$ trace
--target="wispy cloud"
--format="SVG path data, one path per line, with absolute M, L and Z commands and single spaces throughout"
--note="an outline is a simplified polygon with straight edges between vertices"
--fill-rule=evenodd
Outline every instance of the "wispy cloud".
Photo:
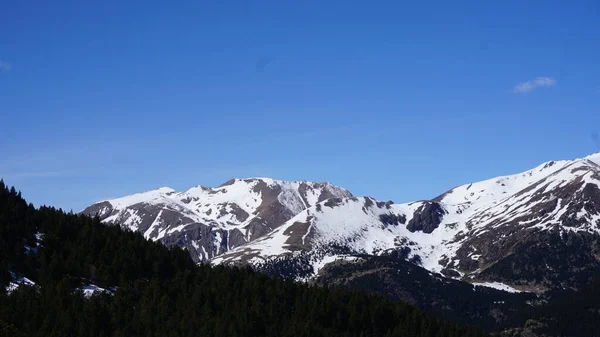
M 513 92 L 516 93 L 525 94 L 530 92 L 538 88 L 549 87 L 556 85 L 556 81 L 551 77 L 537 77 L 537 78 L 525 82 L 519 83 L 513 88 Z
M 0 60 L 0 72 L 7 72 L 11 70 L 12 69 L 12 65 L 10 63 Z

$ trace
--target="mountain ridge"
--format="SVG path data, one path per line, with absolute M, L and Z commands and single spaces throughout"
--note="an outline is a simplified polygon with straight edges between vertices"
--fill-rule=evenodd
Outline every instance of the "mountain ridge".
M 475 283 L 507 283 L 505 287 L 538 292 L 555 287 L 577 287 L 580 281 L 570 281 L 542 272 L 545 278 L 540 280 L 530 272 L 510 276 L 497 270 L 509 259 L 512 251 L 529 243 L 529 237 L 541 242 L 557 234 L 558 246 L 566 244 L 560 238 L 590 235 L 580 243 L 595 252 L 596 237 L 600 232 L 600 152 L 578 159 L 545 162 L 527 171 L 457 186 L 431 199 L 399 204 L 380 201 L 371 197 L 357 197 L 347 190 L 329 183 L 317 183 L 306 181 L 284 181 L 267 178 L 232 179 L 214 189 L 199 185 L 181 193 L 167 188 L 153 190 L 160 200 L 164 195 L 176 201 L 158 214 L 153 214 L 153 223 L 144 225 L 144 236 L 171 245 L 184 246 L 198 262 L 255 264 L 282 257 L 291 258 L 300 254 L 308 255 L 313 277 L 326 263 L 350 254 L 387 254 L 395 252 L 431 271 Z M 149 221 L 136 218 L 131 206 L 124 206 L 113 200 L 105 202 L 117 204 L 122 209 L 109 211 L 99 203 L 86 208 L 84 214 L 97 214 L 106 222 L 121 222 L 135 230 L 131 223 Z M 193 217 L 184 206 L 191 203 L 206 212 L 219 211 L 222 219 Z M 244 193 L 230 195 L 209 207 L 204 202 L 222 189 L 238 190 Z M 584 268 L 597 266 L 598 261 L 589 254 L 581 254 Z M 249 203 L 245 193 L 258 199 L 274 201 L 258 211 L 257 200 Z M 151 198 L 137 206 L 138 211 L 148 207 L 156 200 Z M 565 269 L 557 259 L 550 264 Z M 560 246 L 570 252 L 576 248 Z M 262 227 L 255 222 L 262 221 Z M 169 222 L 166 227 L 161 222 Z
M 106 223 L 118 223 L 128 229 L 142 232 L 146 238 L 182 246 L 195 253 L 194 257 L 198 261 L 206 260 L 225 251 L 265 234 L 297 213 L 321 200 L 336 196 L 351 196 L 350 192 L 333 184 L 304 181 L 284 181 L 267 178 L 248 178 L 244 179 L 232 179 L 214 188 L 198 185 L 181 192 L 165 187 L 120 198 L 98 202 L 83 210 L 82 214 L 97 215 Z
M 333 220 L 322 212 L 330 212 L 323 202 L 314 206 L 267 235 L 213 259 L 213 263 L 251 263 L 286 254 L 294 254 L 298 245 L 292 245 L 290 233 L 294 230 L 304 230 L 303 239 L 310 238 L 309 230 L 313 229 L 317 237 L 313 242 L 320 249 L 341 244 L 357 254 L 377 254 L 387 250 L 403 250 L 408 258 L 419 260 L 426 269 L 472 282 L 486 282 L 493 283 L 502 277 L 481 272 L 507 256 L 509 246 L 514 246 L 526 235 L 530 235 L 543 225 L 549 236 L 557 230 L 559 236 L 566 231 L 584 232 L 594 236 L 598 234 L 600 206 L 596 205 L 599 167 L 600 155 L 595 155 L 569 161 L 551 161 L 519 174 L 498 177 L 474 183 L 457 186 L 433 199 L 401 204 L 386 204 L 365 198 L 348 198 L 336 202 L 341 209 L 337 214 L 352 214 L 351 218 Z M 553 278 L 541 282 L 529 279 L 519 280 L 503 280 L 523 290 L 540 292 L 550 287 L 570 286 L 569 282 Z M 585 227 L 573 227 L 565 214 L 573 214 L 575 207 L 587 207 Z M 514 221 L 517 214 L 535 224 L 529 227 Z M 345 237 L 340 238 L 340 232 L 327 236 L 333 228 L 344 228 Z M 499 244 L 493 241 L 494 235 L 502 236 L 505 243 Z M 590 267 L 596 267 L 598 262 L 587 256 Z M 376 210 L 370 217 L 364 209 Z M 547 210 L 552 206 L 558 209 L 553 213 Z M 347 207 L 352 203 L 357 205 L 351 210 Z M 373 204 L 381 206 L 377 208 L 368 208 Z M 563 200 L 568 200 L 563 204 L 565 211 L 560 207 Z M 317 260 L 313 267 L 322 265 Z M 576 213 L 583 217 L 581 209 Z M 517 203 L 524 200 L 523 205 Z
M 366 293 L 311 286 L 270 277 L 246 268 L 215 267 L 194 263 L 186 251 L 146 240 L 139 232 L 124 231 L 117 227 L 104 225 L 97 219 L 44 206 L 36 209 L 13 188 L 8 188 L 0 178 L 0 336 L 80 336 L 84 337 L 111 336 L 345 336 L 408 336 L 487 336 L 483 330 L 434 317 L 413 306 Z

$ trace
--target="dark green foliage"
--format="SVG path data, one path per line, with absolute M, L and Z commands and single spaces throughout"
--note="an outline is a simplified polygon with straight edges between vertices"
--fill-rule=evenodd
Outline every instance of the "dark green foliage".
M 564 231 L 557 228 L 550 231 L 544 231 L 532 232 L 524 243 L 514 248 L 512 253 L 482 271 L 481 276 L 501 282 L 505 281 L 526 284 L 537 284 L 551 289 L 572 288 L 570 287 L 581 288 L 592 281 L 595 273 L 600 270 L 600 260 L 596 257 L 600 255 L 597 235 L 583 232 Z M 546 266 L 552 266 L 551 270 Z
M 518 317 L 510 324 L 514 326 L 522 327 L 528 325 L 527 323 L 533 321 L 537 323 L 534 332 L 541 335 L 556 336 L 572 336 L 591 337 L 600 336 L 600 274 L 596 274 L 593 282 L 587 285 L 578 291 L 556 291 L 552 294 L 547 294 L 551 299 L 548 303 L 532 307 L 519 313 Z
M 51 336 L 312 336 L 483 336 L 483 332 L 477 329 L 439 320 L 408 305 L 365 293 L 303 285 L 263 275 L 246 268 L 242 269 L 193 264 L 188 254 L 178 248 L 167 248 L 157 243 L 147 241 L 138 233 L 123 231 L 119 227 L 103 226 L 99 220 L 44 207 L 38 210 L 26 203 L 14 189 L 9 190 L 0 182 L 0 335 Z M 106 288 L 117 286 L 115 295 L 101 294 L 86 298 L 75 289 L 81 285 L 90 283 Z M 11 272 L 37 282 L 35 287 L 21 286 L 9 295 L 4 290 L 12 278 Z M 35 236 L 39 231 L 44 235 L 40 246 L 34 249 L 38 243 Z
M 0 321 L 0 337 L 23 337 L 24 335 L 19 332 L 13 325 L 8 324 L 4 321 Z
M 440 317 L 454 321 L 477 326 L 492 331 L 497 331 L 505 327 L 507 319 L 517 311 L 529 307 L 526 302 L 538 298 L 534 295 L 525 293 L 514 294 L 485 287 L 475 287 L 468 283 L 442 277 L 404 260 L 401 249 L 398 255 L 392 251 L 382 256 L 373 256 L 365 255 L 358 261 L 351 263 L 337 263 L 325 267 L 315 281 L 318 284 L 326 284 L 356 290 L 363 290 L 384 295 L 391 299 L 403 301 L 415 306 L 426 310 Z
M 276 277 L 290 279 L 305 278 L 314 274 L 314 270 L 311 261 L 311 256 L 305 253 L 301 253 L 293 257 L 283 256 L 265 260 L 261 263 L 258 263 L 253 266 L 253 269 L 267 275 Z

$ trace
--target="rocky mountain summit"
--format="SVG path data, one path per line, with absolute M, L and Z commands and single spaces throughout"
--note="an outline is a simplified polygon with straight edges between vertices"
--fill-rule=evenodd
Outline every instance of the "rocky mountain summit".
M 449 277 L 506 289 L 540 292 L 553 288 L 579 287 L 589 279 L 592 271 L 600 267 L 598 240 L 600 235 L 600 153 L 585 158 L 568 161 L 550 161 L 526 172 L 458 186 L 433 199 L 402 204 L 384 203 L 368 197 L 351 197 L 326 200 L 306 209 L 270 233 L 252 242 L 238 247 L 214 259 L 213 263 L 248 263 L 262 265 L 302 256 L 305 265 L 300 270 L 311 270 L 315 276 L 325 264 L 359 254 L 400 256 L 433 271 Z
M 588 281 L 592 272 L 600 267 L 600 153 L 579 159 L 547 162 L 525 172 L 458 186 L 432 199 L 401 204 L 379 201 L 370 197 L 356 197 L 346 190 L 328 183 L 288 182 L 262 178 L 232 180 L 217 188 L 196 187 L 182 193 L 166 188 L 93 204 L 82 213 L 99 216 L 107 223 L 119 223 L 128 228 L 142 232 L 145 237 L 186 248 L 196 261 L 209 261 L 214 264 L 251 264 L 266 270 L 278 270 L 287 276 L 299 279 L 309 279 L 317 275 L 324 266 L 332 262 L 352 263 L 362 256 L 389 256 L 409 261 L 432 272 L 469 282 L 483 284 L 507 290 L 540 292 L 557 288 L 576 288 Z
M 133 231 L 139 231 L 148 239 L 159 240 L 167 245 L 175 245 L 183 247 L 188 250 L 196 262 L 205 261 L 236 247 L 252 241 L 270 232 L 306 208 L 333 197 L 348 197 L 352 194 L 344 189 L 328 183 L 320 183 L 301 181 L 281 181 L 265 178 L 251 178 L 249 179 L 233 179 L 216 188 L 197 186 L 183 192 L 177 192 L 171 188 L 165 187 L 116 199 L 99 202 L 84 209 L 82 213 L 94 216 L 98 215 L 104 223 L 118 224 Z

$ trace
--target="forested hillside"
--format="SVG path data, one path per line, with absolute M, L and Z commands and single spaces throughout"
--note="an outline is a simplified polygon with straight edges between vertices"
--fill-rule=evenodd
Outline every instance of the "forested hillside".
M 408 305 L 365 293 L 303 285 L 262 275 L 249 269 L 237 269 L 226 267 L 196 266 L 185 251 L 145 240 L 141 234 L 122 230 L 117 226 L 103 226 L 99 220 L 46 207 L 36 209 L 25 201 L 17 191 L 0 182 L 0 336 L 265 336 L 484 336 L 478 329 L 439 320 Z
M 557 291 L 546 296 L 551 299 L 542 305 L 529 307 L 514 316 L 509 324 L 515 328 L 507 329 L 502 336 L 578 336 L 585 337 L 600 336 L 600 272 L 594 276 L 594 281 L 577 291 L 571 290 Z

